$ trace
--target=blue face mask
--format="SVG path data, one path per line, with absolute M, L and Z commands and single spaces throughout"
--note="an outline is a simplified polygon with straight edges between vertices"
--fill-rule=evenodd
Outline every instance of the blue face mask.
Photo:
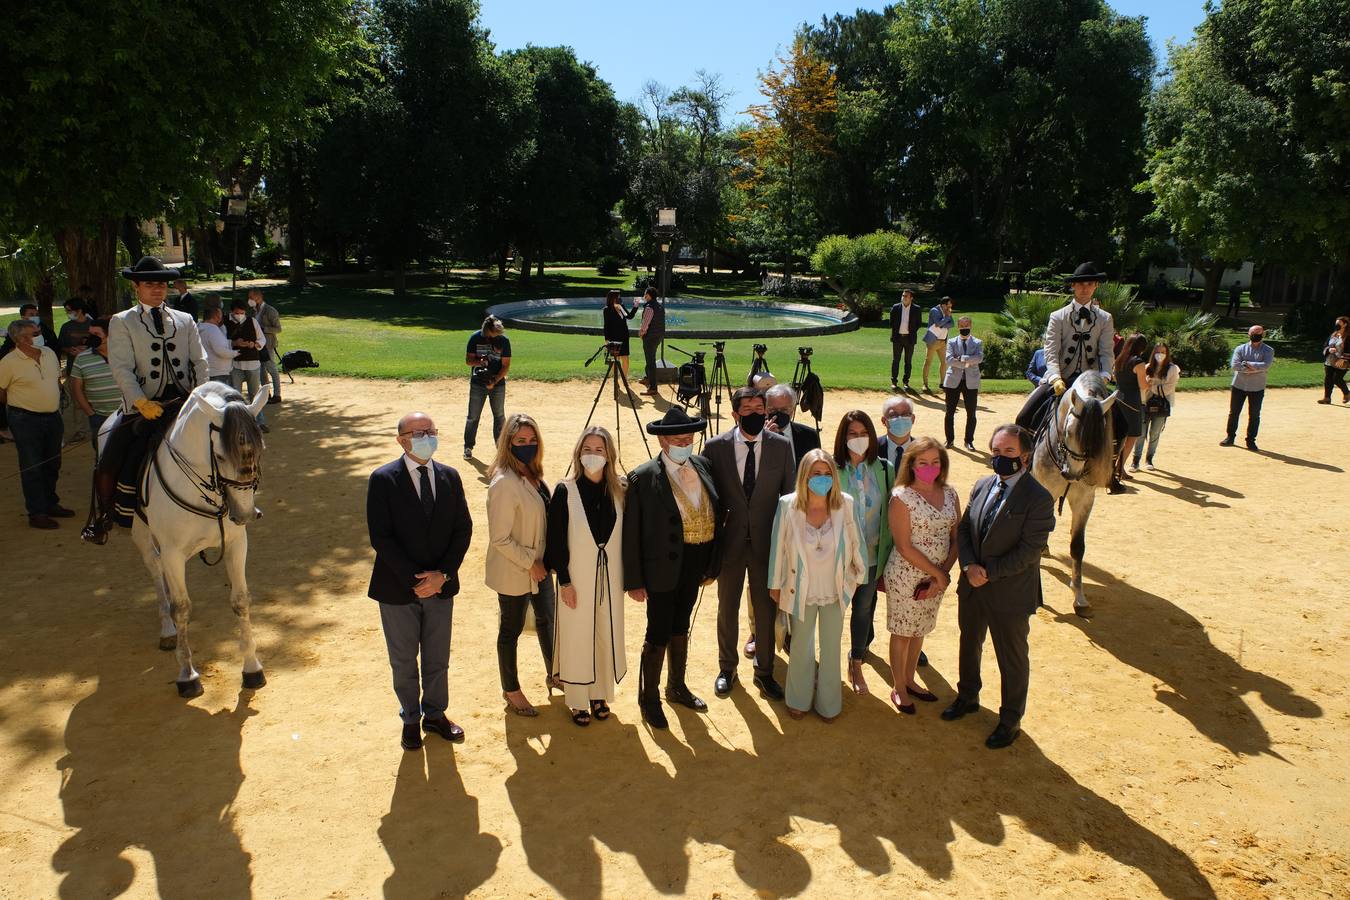
M 535 459 L 538 451 L 538 444 L 527 444 L 525 445 L 511 445 L 511 451 L 514 457 L 522 463 L 528 465 Z
M 808 487 L 810 491 L 818 496 L 827 496 L 834 483 L 834 479 L 830 476 L 826 475 L 815 475 L 808 478 Z
M 678 464 L 682 464 L 688 461 L 693 453 L 693 449 L 692 445 L 682 446 L 673 445 L 668 447 L 666 451 L 670 458 Z
M 892 437 L 900 438 L 908 435 L 912 427 L 913 419 L 908 416 L 896 416 L 889 421 L 888 426 L 888 432 Z
M 415 437 L 411 439 L 410 444 L 411 446 L 410 451 L 412 456 L 425 460 L 430 460 L 433 456 L 438 446 L 438 436 L 430 435 L 423 437 Z

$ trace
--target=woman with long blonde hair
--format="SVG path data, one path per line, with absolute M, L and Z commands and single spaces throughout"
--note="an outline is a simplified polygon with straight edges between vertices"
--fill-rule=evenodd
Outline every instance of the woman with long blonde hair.
M 561 683 L 573 722 L 581 727 L 609 717 L 617 685 L 626 673 L 624 633 L 622 534 L 625 484 L 618 474 L 614 443 L 607 429 L 594 425 L 583 432 L 572 454 L 573 479 L 558 482 L 549 505 L 546 563 L 558 578 L 560 603 L 556 610 L 551 675 Z
M 517 672 L 517 642 L 523 630 L 527 605 L 534 608 L 537 636 L 547 673 L 552 673 L 554 591 L 544 560 L 546 545 L 548 508 L 551 496 L 543 475 L 543 439 L 537 423 L 528 414 L 514 413 L 507 417 L 498 440 L 496 455 L 488 473 L 490 481 L 487 494 L 489 542 L 485 561 L 487 586 L 498 593 L 500 616 L 497 650 L 503 697 L 517 715 L 534 716 L 538 714 L 521 689 Z M 550 696 L 553 684 L 551 679 L 545 682 Z
M 791 618 L 792 646 L 788 669 L 785 698 L 790 716 L 798 720 L 812 708 L 827 722 L 832 722 L 842 710 L 841 653 L 844 612 L 858 587 L 869 577 L 857 507 L 852 496 L 843 492 L 833 457 L 821 448 L 806 452 L 798 469 L 795 492 L 779 498 L 771 539 L 768 584 L 770 596 Z M 819 636 L 819 664 L 816 658 L 817 631 Z

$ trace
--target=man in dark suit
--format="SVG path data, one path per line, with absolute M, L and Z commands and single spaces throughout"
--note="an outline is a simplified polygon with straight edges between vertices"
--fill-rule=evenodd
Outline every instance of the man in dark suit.
M 904 364 L 903 381 L 903 389 L 908 392 L 912 368 L 913 355 L 917 339 L 922 326 L 922 312 L 914 303 L 914 292 L 907 288 L 902 291 L 901 302 L 893 305 L 890 312 L 891 340 L 893 346 L 891 368 L 891 390 L 899 390 L 900 386 L 897 381 L 902 355 Z
M 688 689 L 685 680 L 691 615 L 701 586 L 710 582 L 718 571 L 721 524 L 718 495 L 707 459 L 693 454 L 694 435 L 705 431 L 706 421 L 690 417 L 684 410 L 673 406 L 660 421 L 649 423 L 646 430 L 657 437 L 662 453 L 630 472 L 625 497 L 623 541 L 624 588 L 634 600 L 647 604 L 647 624 L 640 668 L 639 703 L 643 719 L 654 728 L 668 728 L 659 693 L 662 663 L 670 657 L 665 700 L 702 712 L 708 706 Z
M 792 413 L 798 402 L 798 397 L 791 386 L 779 383 L 765 391 L 766 421 L 766 430 L 786 437 L 792 445 L 794 468 L 794 479 L 796 469 L 807 452 L 821 447 L 819 432 L 808 425 L 792 421 Z
M 944 720 L 953 721 L 978 709 L 982 649 L 986 633 L 991 635 L 1000 672 L 1002 693 L 999 723 L 984 743 L 993 750 L 1009 746 L 1018 736 L 1027 698 L 1029 677 L 1028 624 L 1041 600 L 1039 560 L 1055 523 L 1053 498 L 1029 473 L 1033 440 L 1029 431 L 1011 424 L 997 428 L 989 442 L 996 474 L 977 481 L 958 527 L 958 556 L 961 572 L 958 585 L 959 675 L 957 699 L 941 714 Z
M 408 751 L 422 747 L 421 729 L 438 734 L 448 741 L 463 742 L 464 730 L 447 718 L 448 694 L 447 680 L 454 595 L 459 591 L 458 570 L 470 543 L 473 528 L 460 476 L 454 468 L 431 461 L 437 445 L 437 429 L 426 413 L 412 412 L 399 419 L 397 439 L 404 455 L 372 472 L 368 485 L 367 516 L 371 544 L 377 553 L 367 595 L 378 603 L 403 724 L 401 744 Z M 419 651 L 421 656 L 419 693 Z
M 718 696 L 728 696 L 736 679 L 739 612 L 743 588 L 748 575 L 755 628 L 756 649 L 754 682 L 769 699 L 783 700 L 784 691 L 774 678 L 776 606 L 768 592 L 768 564 L 773 523 L 779 497 L 794 490 L 796 471 L 789 440 L 764 429 L 766 419 L 763 395 L 755 388 L 741 388 L 733 394 L 731 406 L 735 427 L 707 441 L 704 448 L 720 500 L 720 517 L 724 520 L 721 569 L 718 578 L 718 619 L 719 671 L 714 688 Z
M 196 320 L 200 319 L 198 304 L 196 297 L 188 289 L 186 280 L 179 279 L 174 282 L 174 288 L 177 295 L 170 305 L 175 310 L 186 313 Z

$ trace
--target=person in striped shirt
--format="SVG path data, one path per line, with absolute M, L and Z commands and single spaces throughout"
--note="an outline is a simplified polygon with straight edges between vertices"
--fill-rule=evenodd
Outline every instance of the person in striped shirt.
M 107 359 L 107 320 L 91 320 L 86 340 L 87 348 L 75 357 L 70 374 L 71 394 L 76 403 L 88 418 L 91 441 L 96 453 L 98 445 L 98 433 L 106 418 L 121 407 L 121 392 L 116 383 Z

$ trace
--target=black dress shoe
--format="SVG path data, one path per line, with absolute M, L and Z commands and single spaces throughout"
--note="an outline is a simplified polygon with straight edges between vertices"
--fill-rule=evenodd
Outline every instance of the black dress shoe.
M 418 723 L 405 723 L 402 729 L 401 745 L 405 750 L 412 751 L 422 748 L 422 740 L 420 730 Z
M 1247 440 L 1246 443 L 1246 449 L 1255 452 L 1259 452 L 1259 448 L 1254 440 Z M 54 515 L 57 513 L 53 512 L 52 514 Z
M 1234 446 L 1236 440 L 1232 437 L 1228 437 L 1220 441 L 1220 446 L 1229 447 Z
M 725 697 L 729 695 L 733 686 L 737 679 L 737 673 L 733 670 L 720 671 L 714 682 L 715 694 L 720 697 Z
M 929 663 L 928 659 L 924 651 L 920 651 L 917 666 L 922 667 L 927 667 Z
M 967 441 L 964 446 L 967 451 L 976 452 L 976 447 L 972 441 Z
M 1020 733 L 1020 728 L 1000 723 L 985 741 L 985 746 L 990 749 L 1000 749 L 1010 746 L 1016 739 Z
M 958 696 L 941 714 L 942 719 L 948 721 L 954 721 L 962 717 L 979 709 L 978 701 L 973 701 L 964 699 Z
M 46 515 L 33 515 L 29 517 L 29 523 L 30 527 L 39 529 L 48 530 L 59 528 L 58 522 Z
M 953 441 L 946 441 L 943 446 L 947 449 L 954 449 L 955 446 Z
M 76 516 L 74 511 L 59 505 L 55 505 L 49 509 L 48 514 L 53 517 L 60 518 L 70 518 Z
M 772 675 L 756 675 L 754 679 L 754 683 L 762 692 L 767 697 L 771 700 L 780 701 L 785 698 L 785 693 L 783 689 L 777 682 Z
M 438 734 L 446 740 L 455 743 L 462 743 L 465 738 L 465 731 L 446 717 L 442 715 L 436 718 L 429 718 L 425 720 L 422 727 L 426 732 Z

